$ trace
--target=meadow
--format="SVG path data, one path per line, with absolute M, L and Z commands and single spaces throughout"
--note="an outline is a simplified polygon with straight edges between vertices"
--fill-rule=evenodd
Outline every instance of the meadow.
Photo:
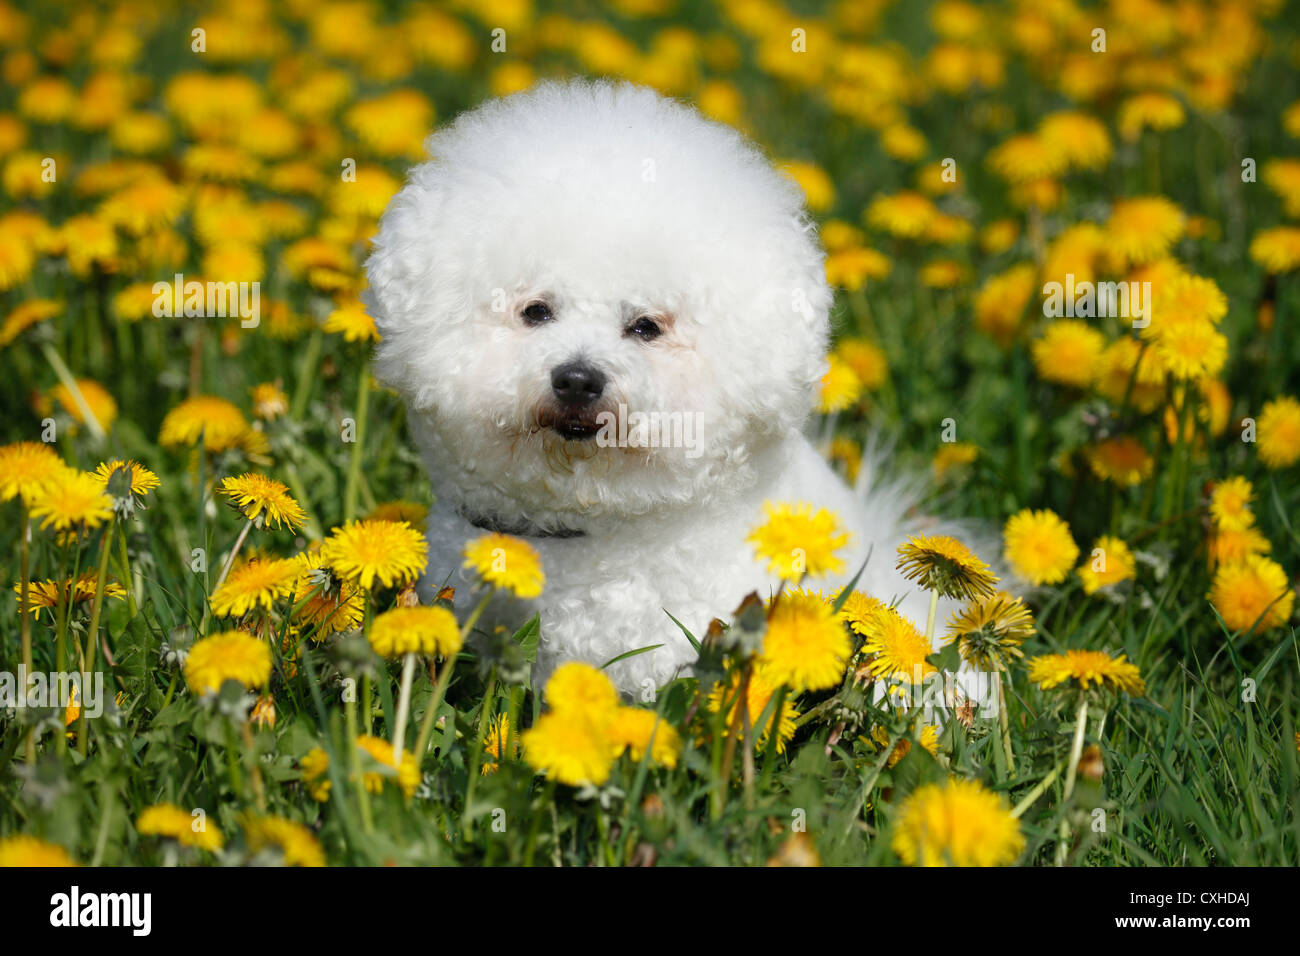
M 891 2 L 453 0 L 395 5 L 371 0 L 71 3 L 58 8 L 0 2 L 0 865 L 1294 865 L 1300 862 L 1295 574 L 1300 553 L 1300 281 L 1300 15 L 1283 0 Z M 368 354 L 379 333 L 360 303 L 368 238 L 431 128 L 487 98 L 563 76 L 616 76 L 652 86 L 746 132 L 802 186 L 826 249 L 837 336 L 811 428 L 849 481 L 870 438 L 889 440 L 897 469 L 926 475 L 926 512 L 981 522 L 993 553 L 938 534 L 900 542 L 894 559 L 932 593 L 964 601 L 953 619 L 906 620 L 881 596 L 821 584 L 837 560 L 836 516 L 786 501 L 755 517 L 754 547 L 784 581 L 697 634 L 699 665 L 648 699 L 621 701 L 599 668 L 573 664 L 534 686 L 538 621 L 491 634 L 475 627 L 486 595 L 538 593 L 546 577 L 526 541 L 489 537 L 464 543 L 477 583 L 421 605 L 411 585 L 424 569 L 423 519 L 433 495 L 405 429 L 401 402 L 371 378 Z M 948 678 L 960 668 L 982 674 L 996 706 L 979 706 Z M 21 677 L 55 675 L 27 699 Z M 79 692 L 58 677 L 89 674 Z

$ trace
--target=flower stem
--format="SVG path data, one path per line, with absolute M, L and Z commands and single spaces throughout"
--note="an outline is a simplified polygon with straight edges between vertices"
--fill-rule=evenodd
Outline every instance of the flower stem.
M 437 712 L 441 705 L 451 674 L 459 655 L 458 651 L 446 659 L 437 679 L 433 695 L 423 717 L 415 751 L 417 764 L 422 764 L 427 752 L 435 723 Z M 494 592 L 489 589 L 482 598 L 461 627 L 462 645 L 481 616 Z
M 1004 687 L 1002 680 L 1002 674 L 1000 670 L 993 672 L 998 696 L 999 712 L 999 721 L 1003 746 L 1007 763 L 1007 771 L 1010 776 L 1014 776 L 1015 772 L 1014 755 L 1010 737 L 1009 724 L 1009 718 Z
M 368 361 L 363 364 L 360 374 L 357 401 L 356 424 L 352 451 L 345 486 L 343 520 L 345 524 L 353 519 L 355 515 L 360 476 L 360 469 L 367 424 L 370 384 L 370 367 Z
M 119 546 L 122 580 L 127 593 L 128 611 L 131 619 L 138 615 L 135 586 L 129 560 L 126 529 L 123 528 L 117 538 Z
M 242 545 L 248 534 L 253 524 L 253 520 L 248 518 L 238 537 L 212 591 L 219 589 L 226 579 L 232 568 Z
M 933 639 L 936 620 L 939 595 L 938 590 L 932 590 L 930 594 L 925 635 L 926 639 L 927 647 L 933 649 Z
M 97 442 L 105 438 L 106 432 L 88 404 L 73 375 L 57 351 L 49 342 L 42 343 L 42 351 L 61 383 L 66 389 L 76 405 L 85 423 Z
M 488 715 L 492 708 L 497 683 L 497 669 L 493 667 L 483 696 L 478 717 L 474 741 L 472 742 L 467 785 L 464 806 L 467 819 L 470 812 L 470 808 L 480 771 L 484 742 L 487 726 Z
M 1064 762 L 1058 762 L 1053 768 L 1016 806 L 1011 812 L 1012 817 L 1018 819 L 1034 804 L 1056 778 L 1064 767 Z
M 108 560 L 116 526 L 115 520 L 108 523 L 101 541 L 99 565 L 92 605 L 91 616 L 87 631 L 87 644 L 86 675 L 88 679 L 94 671 L 99 637 L 99 626 L 107 575 Z M 82 706 L 78 722 L 78 752 L 83 756 L 87 754 L 88 738 L 88 729 L 86 725 L 86 707 Z
M 433 694 L 423 716 L 415 750 L 417 764 L 422 764 L 428 749 L 439 709 L 454 666 L 459 655 L 455 654 L 445 660 L 436 680 Z
M 350 759 L 350 770 L 356 786 L 359 806 L 364 830 L 368 834 L 373 832 L 373 825 L 368 794 L 361 768 L 360 749 L 357 743 L 357 707 L 354 693 L 345 697 L 345 718 L 348 738 L 346 743 Z
M 394 763 L 400 767 L 405 741 L 405 734 L 416 655 L 408 652 L 404 657 L 393 735 Z
M 1086 727 L 1088 700 L 1085 693 L 1081 691 L 1079 708 L 1076 717 L 1076 725 L 1070 753 L 1061 805 L 1065 809 L 1072 794 L 1076 778 L 1078 765 L 1082 754 Z M 1068 820 L 1063 816 L 1061 821 L 1056 856 L 1056 864 L 1061 867 L 1065 864 L 1070 836 Z
M 20 602 L 19 606 L 21 643 L 21 658 L 24 674 L 30 676 L 33 668 L 33 654 L 29 602 L 30 552 L 31 530 L 28 505 L 24 498 L 21 505 L 20 542 Z M 34 763 L 36 756 L 34 731 L 30 731 L 26 734 L 24 746 L 24 755 L 26 763 Z M 19 688 L 26 702 L 26 687 Z

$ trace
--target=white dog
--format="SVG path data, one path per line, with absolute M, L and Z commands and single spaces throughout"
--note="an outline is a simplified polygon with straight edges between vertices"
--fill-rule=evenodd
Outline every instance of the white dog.
M 834 511 L 853 535 L 844 556 L 847 580 L 871 554 L 858 588 L 885 600 L 902 598 L 904 610 L 923 626 L 927 600 L 894 570 L 895 549 L 905 536 L 904 502 L 894 495 L 854 493 L 838 479 L 802 433 L 827 363 L 829 292 L 815 229 L 803 210 L 801 191 L 735 131 L 642 87 L 579 82 L 543 85 L 468 112 L 427 141 L 431 160 L 415 168 L 383 216 L 368 270 L 367 302 L 383 336 L 375 357 L 378 376 L 402 395 L 437 498 L 428 527 L 431 550 L 427 585 L 465 582 L 461 552 L 466 541 L 492 530 L 522 536 L 540 552 L 547 581 L 534 608 L 503 602 L 498 620 L 516 625 L 540 610 L 542 675 L 566 659 L 601 665 L 630 650 L 661 644 L 609 668 L 623 692 L 642 695 L 688 669 L 696 655 L 669 613 L 700 637 L 713 617 L 726 617 L 751 590 L 767 596 L 775 587 L 747 540 L 767 500 L 808 503 Z

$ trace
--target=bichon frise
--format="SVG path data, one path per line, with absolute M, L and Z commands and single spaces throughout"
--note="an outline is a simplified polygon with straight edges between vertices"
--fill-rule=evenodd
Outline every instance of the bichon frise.
M 894 570 L 895 549 L 906 533 L 903 501 L 848 489 L 803 435 L 825 367 L 831 299 L 815 228 L 803 209 L 801 192 L 738 133 L 646 88 L 619 83 L 548 83 L 470 111 L 427 141 L 431 160 L 417 167 L 386 210 L 369 262 L 367 303 L 383 336 L 376 353 L 376 374 L 402 395 L 436 495 L 428 529 L 431 552 L 426 584 L 464 583 L 462 547 L 489 530 L 525 537 L 542 556 L 547 586 L 532 608 L 502 600 L 497 620 L 515 624 L 540 611 L 542 675 L 566 659 L 601 665 L 637 647 L 663 646 L 612 665 L 610 675 L 625 693 L 646 695 L 688 668 L 697 655 L 669 614 L 701 637 L 712 617 L 726 617 L 751 590 L 767 597 L 776 587 L 745 538 L 762 519 L 764 501 L 803 502 L 834 511 L 851 534 L 842 579 L 812 585 L 838 587 L 871 555 L 858 587 L 881 599 L 903 598 L 903 610 L 923 622 L 927 600 Z

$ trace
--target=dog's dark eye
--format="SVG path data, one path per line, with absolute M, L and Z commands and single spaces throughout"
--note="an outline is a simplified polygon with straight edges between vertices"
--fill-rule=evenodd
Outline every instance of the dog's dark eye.
M 539 301 L 535 301 L 526 306 L 522 311 L 523 317 L 527 325 L 539 325 L 553 318 L 553 314 L 550 307 L 547 303 Z
M 634 321 L 627 329 L 627 333 L 641 338 L 647 341 L 655 339 L 661 335 L 662 331 L 659 325 L 651 319 L 643 316 Z

